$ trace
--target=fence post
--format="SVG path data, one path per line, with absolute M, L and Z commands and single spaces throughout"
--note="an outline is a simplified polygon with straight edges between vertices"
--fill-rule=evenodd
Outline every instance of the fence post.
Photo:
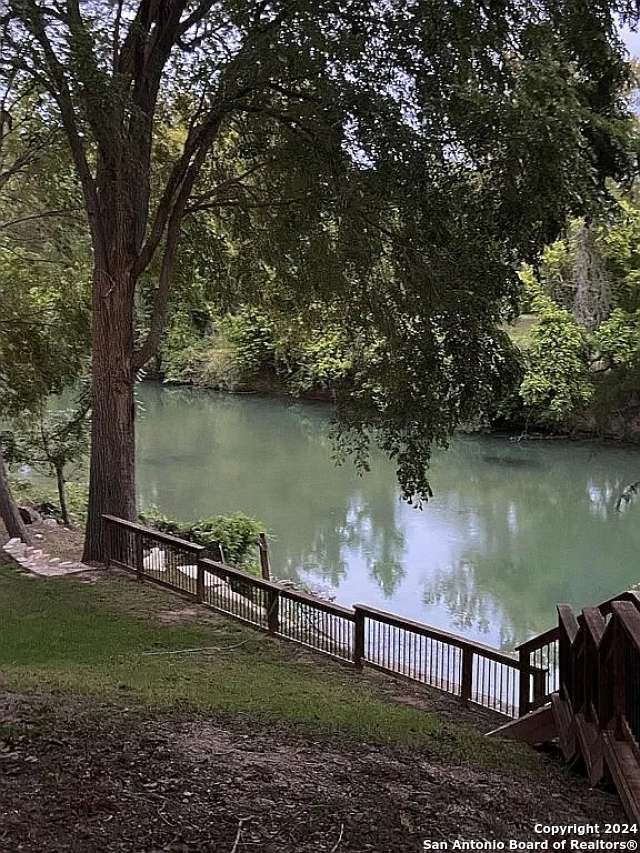
M 110 569 L 113 550 L 114 530 L 112 524 L 102 515 L 102 522 L 104 530 L 107 547 L 107 552 L 106 567 Z
M 542 670 L 535 670 L 533 674 L 533 704 L 537 706 L 537 705 L 541 704 L 546 694 L 546 671 Z
M 622 737 L 622 721 L 625 709 L 624 632 L 617 613 L 614 609 L 614 614 L 612 618 L 616 620 L 614 625 L 612 654 L 613 672 L 612 720 L 615 737 Z
M 471 699 L 472 694 L 473 672 L 473 649 L 468 646 L 464 646 L 462 652 L 461 696 L 463 703 L 468 704 Z
M 136 571 L 138 580 L 142 580 L 144 571 L 144 556 L 142 535 L 136 531 L 135 536 L 135 557 Z
M 197 560 L 196 594 L 196 598 L 198 602 L 203 602 L 205 597 L 205 590 L 204 579 L 205 571 L 204 564 L 202 563 L 200 555 L 198 555 Z
M 268 551 L 268 546 L 266 534 L 263 531 L 259 536 L 258 542 L 260 558 L 261 572 L 262 578 L 266 580 L 271 580 L 270 567 Z
M 519 649 L 519 716 L 525 715 L 530 709 L 531 704 L 530 699 L 530 653 L 527 647 Z
M 279 608 L 280 598 L 278 590 L 273 589 L 269 589 L 267 595 L 268 608 L 267 615 L 268 631 L 272 634 L 277 634 L 280 628 L 279 617 Z
M 363 665 L 363 660 L 365 652 L 365 613 L 356 605 L 354 608 L 354 634 L 353 661 L 356 668 L 361 669 Z

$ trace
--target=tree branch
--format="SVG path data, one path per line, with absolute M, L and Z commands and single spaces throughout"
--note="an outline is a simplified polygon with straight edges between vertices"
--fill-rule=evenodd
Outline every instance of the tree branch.
M 0 223 L 0 231 L 21 224 L 32 221 L 59 216 L 63 216 L 72 213 L 80 212 L 83 208 L 65 208 L 65 209 L 42 211 L 44 212 L 37 213 Z
M 216 134 L 222 119 L 222 115 L 209 127 L 195 156 L 193 161 L 189 166 L 181 182 L 168 219 L 165 249 L 162 260 L 158 288 L 155 294 L 149 332 L 141 347 L 134 355 L 133 364 L 134 370 L 140 370 L 155 353 L 159 344 L 166 316 L 182 220 L 190 194 L 204 162 L 210 145 Z
M 186 186 L 191 189 L 210 145 L 214 140 L 225 113 L 224 105 L 212 110 L 202 124 L 190 130 L 184 145 L 182 154 L 172 169 L 157 207 L 154 219 L 135 266 L 134 273 L 139 276 L 149 265 L 159 245 L 174 209 Z
M 96 240 L 102 237 L 97 190 L 94 177 L 89 166 L 87 155 L 80 133 L 72 95 L 66 80 L 64 68 L 56 55 L 47 33 L 41 9 L 31 0 L 27 0 L 24 4 L 17 5 L 16 14 L 40 46 L 53 84 L 50 88 L 51 93 L 59 107 L 62 120 L 84 195 L 94 244 Z

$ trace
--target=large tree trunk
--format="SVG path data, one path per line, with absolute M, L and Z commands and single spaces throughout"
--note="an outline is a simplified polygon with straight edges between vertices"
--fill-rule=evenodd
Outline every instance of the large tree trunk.
M 573 315 L 577 321 L 591 331 L 597 328 L 610 315 L 612 308 L 612 301 L 611 283 L 604 263 L 596 245 L 594 231 L 588 224 L 583 224 L 577 236 L 574 266 L 576 286 L 573 309 Z
M 131 272 L 132 264 L 124 254 L 110 253 L 110 257 L 102 263 L 98 253 L 94 273 L 92 347 L 92 418 L 88 515 L 83 560 L 105 562 L 107 546 L 102 516 L 109 513 L 133 521 L 136 515 L 135 478 L 134 389 L 135 374 L 133 367 L 134 333 L 133 320 L 133 296 L 135 284 Z
M 9 485 L 5 463 L 1 452 L 0 454 L 0 516 L 10 537 L 13 538 L 19 538 L 27 544 L 31 544 L 31 540 L 11 493 Z

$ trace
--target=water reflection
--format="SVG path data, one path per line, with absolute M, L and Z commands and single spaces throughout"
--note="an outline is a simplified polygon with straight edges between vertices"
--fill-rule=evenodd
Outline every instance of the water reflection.
M 436 496 L 421 512 L 400 502 L 392 465 L 381 456 L 375 456 L 370 473 L 361 478 L 350 463 L 338 468 L 331 461 L 327 407 L 247 396 L 233 397 L 142 385 L 139 394 L 145 407 L 138 426 L 140 499 L 143 505 L 156 504 L 164 511 L 186 519 L 240 509 L 263 520 L 274 535 L 273 565 L 279 575 L 331 588 L 340 603 L 365 602 L 508 647 L 534 631 L 550 626 L 557 601 L 583 605 L 603 599 L 636 581 L 640 536 L 640 505 L 622 514 L 614 508 L 622 487 L 640 477 L 638 451 L 561 442 L 515 442 L 494 438 L 460 439 L 434 459 L 432 478 Z

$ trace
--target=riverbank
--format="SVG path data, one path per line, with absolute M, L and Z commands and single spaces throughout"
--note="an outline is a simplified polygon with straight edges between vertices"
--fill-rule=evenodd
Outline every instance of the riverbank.
M 419 848 L 425 838 L 531 839 L 533 823 L 592 823 L 619 816 L 617 801 L 568 773 L 555 759 L 517 746 L 487 740 L 480 733 L 495 724 L 492 716 L 466 711 L 444 694 L 397 683 L 373 673 L 358 674 L 299 649 L 256 634 L 178 597 L 105 569 L 48 581 L 21 572 L 6 561 L 0 568 L 0 620 L 4 627 L 0 651 L 0 752 L 5 770 L 0 776 L 0 837 L 4 849 L 38 853 L 160 850 L 187 853 L 256 849 L 273 853 L 317 851 L 388 851 L 400 853 Z
M 607 446 L 632 447 L 636 449 L 640 446 L 640 408 L 634 406 L 632 414 L 622 414 L 615 412 L 607 419 L 598 418 L 588 413 L 576 418 L 569 424 L 553 424 L 535 420 L 530 413 L 523 410 L 515 410 L 507 415 L 501 414 L 487 422 L 459 426 L 458 435 L 482 435 L 508 438 L 515 441 L 589 441 Z M 159 384 L 168 389 L 220 394 L 232 397 L 259 397 L 281 401 L 325 404 L 328 409 L 335 405 L 335 391 L 319 388 L 298 392 L 292 390 L 275 375 L 262 374 L 240 388 L 231 389 L 192 381 L 166 381 L 161 374 L 151 374 L 144 381 Z
M 575 322 L 554 303 L 545 298 L 534 314 L 523 314 L 501 328 L 513 344 L 505 352 L 502 395 L 478 411 L 470 429 L 507 429 L 520 433 L 534 430 L 564 436 L 593 436 L 625 441 L 640 441 L 640 403 L 633 359 L 623 338 L 612 344 L 620 332 L 615 323 L 602 341 Z M 361 372 L 372 354 L 347 336 L 341 328 L 325 321 L 313 329 L 299 323 L 281 325 L 276 318 L 245 305 L 235 313 L 221 317 L 211 316 L 189 323 L 183 315 L 167 342 L 148 376 L 172 386 L 309 399 L 333 400 L 336 394 L 346 395 L 363 392 Z M 556 348 L 565 339 L 570 353 Z M 632 335 L 633 321 L 627 317 L 628 333 Z

